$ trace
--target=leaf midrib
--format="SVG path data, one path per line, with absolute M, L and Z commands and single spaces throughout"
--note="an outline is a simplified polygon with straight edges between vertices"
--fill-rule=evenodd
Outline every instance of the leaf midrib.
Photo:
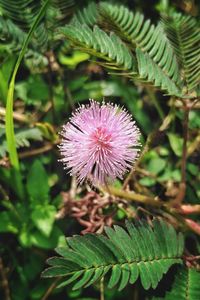
M 189 297 L 189 293 L 190 279 L 190 272 L 188 268 L 186 283 L 185 296 L 186 294 L 186 300 L 190 300 Z
M 90 267 L 86 268 L 79 269 L 68 273 L 66 276 L 71 275 L 78 272 L 83 271 L 85 272 L 90 270 L 93 269 L 95 270 L 101 267 L 107 268 L 105 267 L 113 268 L 117 265 L 120 265 L 123 270 L 123 265 L 127 265 L 128 264 L 129 266 L 133 264 L 136 264 L 137 266 L 141 263 L 150 263 L 156 261 L 176 260 L 180 260 L 181 262 L 181 257 L 173 257 L 171 258 L 167 257 L 165 258 L 161 258 L 155 259 L 157 258 L 150 260 L 142 260 L 138 262 L 136 261 L 132 261 L 130 262 L 126 261 L 122 263 L 106 264 L 102 265 L 104 264 L 95 267 L 95 266 Z M 57 265 L 53 266 L 51 267 L 57 267 L 55 266 Z

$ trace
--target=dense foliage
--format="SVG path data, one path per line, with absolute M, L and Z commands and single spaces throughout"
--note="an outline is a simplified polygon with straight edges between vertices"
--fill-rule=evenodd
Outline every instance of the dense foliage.
M 74 299 L 84 300 L 109 299 L 200 300 L 200 267 L 199 263 L 200 253 L 200 203 L 200 116 L 199 112 L 200 78 L 200 29 L 198 16 L 200 7 L 195 1 L 105 1 L 101 2 L 64 0 L 28 1 L 0 0 L 0 177 L 0 231 L 1 235 L 0 252 L 0 297 L 5 300 Z M 61 138 L 59 133 L 63 124 L 67 123 L 74 110 L 81 104 L 87 104 L 90 98 L 100 101 L 110 102 L 126 108 L 134 118 L 141 132 L 141 152 L 134 166 L 123 180 L 116 180 L 105 185 L 93 187 L 88 181 L 79 186 L 75 178 L 66 172 L 59 161 L 60 155 L 58 148 Z M 83 149 L 76 149 L 78 154 Z

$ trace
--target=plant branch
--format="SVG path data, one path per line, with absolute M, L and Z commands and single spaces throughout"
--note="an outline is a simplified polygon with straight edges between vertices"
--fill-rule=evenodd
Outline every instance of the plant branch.
M 56 116 L 54 100 L 54 94 L 52 78 L 52 64 L 51 66 L 53 54 L 52 51 L 50 51 L 46 53 L 46 56 L 48 60 L 48 73 L 47 75 L 48 79 L 49 91 L 49 95 L 51 104 L 52 114 L 52 118 L 55 125 L 56 120 Z
M 200 235 L 200 224 L 190 219 L 185 219 L 185 224 L 194 232 L 199 235 Z
M 132 168 L 129 174 L 125 180 L 123 186 L 123 190 L 125 190 L 135 171 L 140 164 L 144 156 L 148 151 L 151 146 L 153 141 L 157 135 L 158 131 L 159 130 L 156 130 L 149 134 L 149 136 L 147 138 L 146 143 L 144 147 L 140 156 Z
M 123 185 L 123 189 L 125 190 L 129 182 L 133 176 L 134 172 L 138 169 L 138 167 L 143 159 L 145 155 L 152 146 L 152 145 L 154 141 L 158 136 L 161 132 L 165 131 L 173 119 L 174 117 L 174 107 L 172 106 L 167 116 L 163 119 L 162 123 L 159 128 L 150 133 L 147 138 L 146 143 L 139 158 L 133 166 L 129 174 L 125 180 Z
M 14 68 L 12 74 L 8 89 L 7 97 L 6 102 L 6 135 L 7 147 L 11 164 L 13 168 L 12 172 L 13 172 L 15 183 L 17 187 L 18 194 L 22 200 L 24 197 L 24 188 L 20 172 L 20 168 L 19 161 L 16 144 L 14 128 L 13 112 L 14 92 L 16 76 L 21 63 L 24 56 L 29 43 L 32 37 L 34 32 L 43 16 L 46 10 L 50 0 L 46 0 L 43 5 L 33 23 L 30 29 L 26 38 L 23 43 L 20 53 L 18 57 Z
M 106 192 L 111 195 L 117 197 L 133 201 L 158 208 L 161 208 L 169 214 L 173 216 L 178 222 L 178 223 L 187 228 L 200 235 L 200 224 L 190 219 L 184 217 L 180 215 L 180 209 L 182 208 L 181 214 L 199 213 L 200 211 L 200 205 L 190 205 L 190 207 L 182 205 L 184 206 L 178 207 L 179 208 L 173 206 L 175 202 L 165 202 L 160 199 L 161 198 L 155 197 L 151 197 L 144 195 L 138 194 L 133 192 L 127 191 L 110 186 L 107 186 L 105 191 L 104 189 L 103 192 Z
M 48 298 L 52 292 L 56 287 L 60 279 L 61 278 L 56 278 L 56 279 L 49 287 L 42 298 L 41 299 L 41 300 L 45 300 L 48 299 Z
M 185 204 L 183 205 L 181 205 L 180 208 L 177 208 L 177 211 L 181 212 L 180 213 L 184 215 L 193 214 L 199 214 L 200 212 L 200 205 L 198 204 L 193 205 L 187 204 L 189 205 Z
M 27 116 L 17 112 L 13 112 L 13 118 L 17 121 L 22 123 L 29 124 L 31 123 L 30 119 L 31 118 Z M 5 117 L 6 115 L 6 109 L 4 107 L 0 107 L 0 116 Z
M 100 281 L 100 300 L 104 300 L 104 277 L 102 277 Z
M 6 133 L 7 145 L 10 159 L 11 163 L 15 170 L 19 171 L 20 167 L 19 166 L 19 162 L 16 147 L 15 135 L 14 131 L 13 112 L 13 104 L 14 92 L 15 82 L 16 76 L 22 60 L 24 56 L 29 43 L 32 37 L 34 32 L 38 25 L 45 12 L 50 0 L 46 0 L 39 13 L 34 21 L 28 34 L 26 39 L 25 39 L 23 44 L 19 55 L 14 68 L 10 82 L 8 90 L 6 108 Z
M 183 146 L 181 164 L 181 182 L 179 188 L 179 192 L 174 202 L 178 204 L 182 202 L 185 196 L 186 190 L 186 169 L 187 151 L 188 132 L 189 124 L 189 118 L 190 106 L 187 100 L 183 102 L 184 115 L 183 124 Z
M 4 290 L 5 300 L 11 300 L 10 291 L 8 281 L 6 274 L 6 271 L 5 271 L 2 258 L 0 256 L 0 269 L 1 281 L 1 285 Z
M 161 120 L 163 121 L 165 116 L 164 117 L 164 113 L 160 104 L 159 101 L 158 101 L 156 96 L 155 93 L 151 87 L 146 87 L 146 90 L 148 95 L 155 107 Z
M 121 189 L 116 188 L 112 186 L 108 186 L 106 190 L 102 190 L 112 195 L 117 197 L 126 199 L 127 200 L 132 200 L 139 203 L 153 206 L 158 207 L 165 205 L 166 204 L 157 197 L 151 197 L 144 195 L 143 195 L 128 191 L 125 191 Z
M 200 145 L 200 131 L 199 134 L 196 136 L 194 141 L 192 142 L 188 148 L 187 152 L 187 156 L 188 158 L 191 154 L 192 156 L 193 151 L 194 153 L 195 151 Z
M 34 149 L 27 151 L 26 151 L 19 153 L 19 158 L 21 158 L 21 159 L 37 155 L 47 152 L 54 148 L 55 144 L 49 143 L 47 143 L 47 144 L 39 148 Z
M 183 130 L 183 149 L 182 156 L 181 173 L 181 180 L 185 185 L 186 179 L 186 168 L 187 150 L 188 132 L 189 113 L 190 109 L 186 105 L 184 113 Z
M 65 96 L 65 97 L 68 101 L 72 110 L 76 109 L 75 108 L 74 102 L 72 96 L 70 89 L 66 86 L 65 85 L 65 81 L 63 84 L 63 88 Z

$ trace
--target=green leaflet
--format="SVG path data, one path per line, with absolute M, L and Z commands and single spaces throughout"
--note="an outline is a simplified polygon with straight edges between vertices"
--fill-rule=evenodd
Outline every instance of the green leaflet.
M 59 32 L 63 33 L 72 43 L 77 48 L 101 59 L 101 64 L 105 67 L 119 71 L 123 71 L 123 75 L 146 83 L 150 83 L 162 90 L 167 94 L 179 97 L 185 97 L 181 72 L 183 68 L 183 74 L 189 91 L 194 89 L 199 84 L 200 72 L 199 64 L 200 62 L 200 52 L 199 48 L 200 32 L 195 19 L 191 17 L 184 16 L 180 14 L 164 17 L 162 22 L 155 26 L 140 13 L 134 13 L 122 5 L 115 5 L 103 2 L 97 6 L 93 3 L 75 16 L 71 24 L 60 29 Z M 105 27 L 106 32 L 98 27 L 95 23 L 96 22 Z M 109 28 L 110 34 L 106 33 Z M 92 30 L 89 26 L 94 26 Z M 181 65 L 177 62 L 181 62 Z M 126 46 L 123 41 L 127 44 Z
M 74 0 L 51 0 L 45 13 L 45 18 L 42 19 L 37 27 L 34 31 L 34 37 L 30 42 L 26 51 L 25 58 L 26 65 L 28 65 L 31 70 L 35 69 L 36 70 L 40 69 L 48 64 L 48 61 L 45 54 L 50 44 L 53 48 L 57 35 L 56 31 L 58 27 L 69 22 L 73 13 L 75 10 L 76 4 Z M 1 50 L 4 48 L 9 53 L 18 52 L 21 50 L 23 43 L 26 39 L 27 33 L 40 11 L 43 1 L 25 0 L 21 0 L 17 1 L 13 0 L 0 0 L 0 9 L 2 12 L 0 19 Z
M 22 43 L 23 45 L 23 40 L 24 40 L 26 36 L 25 32 L 24 32 L 9 19 L 10 20 L 5 19 L 4 17 L 0 16 L 0 32 L 2 39 L 4 39 L 5 40 L 3 45 L 4 45 L 5 50 L 10 49 L 20 50 Z
M 164 28 L 167 33 L 168 38 L 172 45 L 177 55 L 180 64 L 183 70 L 183 74 L 186 84 L 188 90 L 190 91 L 195 89 L 200 82 L 200 49 L 199 45 L 200 39 L 200 30 L 198 22 L 194 17 L 190 16 L 183 15 L 179 13 L 172 13 L 169 15 L 164 15 L 162 19 L 162 24 Z
M 155 87 L 159 87 L 164 90 L 166 90 L 169 94 L 177 96 L 181 96 L 181 92 L 179 88 L 177 86 L 162 70 L 158 64 L 157 64 L 152 60 L 151 59 L 148 54 L 144 54 L 138 47 L 136 50 L 136 57 L 137 55 L 139 74 L 138 79 L 141 80 L 143 79 L 144 81 L 153 82 L 153 83 Z
M 103 26 L 107 27 L 115 32 L 119 35 L 121 39 L 125 41 L 133 50 L 137 49 L 137 56 L 139 67 L 139 74 L 137 78 L 144 81 L 152 82 L 154 86 L 159 87 L 172 95 L 180 95 L 180 72 L 176 56 L 172 47 L 163 29 L 160 24 L 156 26 L 151 23 L 150 20 L 145 20 L 143 15 L 139 12 L 133 13 L 129 9 L 122 5 L 114 5 L 104 2 L 102 2 L 99 9 L 102 20 L 101 22 Z
M 63 247 L 56 250 L 62 257 L 55 257 L 47 261 L 52 267 L 45 270 L 42 274 L 43 277 L 55 277 L 67 275 L 70 278 L 63 281 L 62 285 L 76 282 L 73 289 L 77 289 L 88 286 L 100 279 L 108 273 L 109 275 L 108 288 L 118 286 L 118 290 L 121 290 L 129 283 L 133 284 L 139 276 L 142 284 L 145 289 L 149 289 L 151 287 L 155 289 L 163 276 L 173 264 L 182 263 L 181 257 L 183 252 L 183 236 L 177 234 L 171 225 L 159 219 L 155 219 L 152 226 L 144 222 L 140 222 L 135 225 L 128 221 L 126 225 L 126 230 L 118 226 L 114 226 L 114 229 L 106 227 L 105 231 L 107 236 L 103 235 L 86 234 L 85 236 L 75 236 L 67 239 L 69 247 Z M 175 244 L 171 247 L 172 239 Z
M 98 57 L 102 59 L 102 64 L 108 68 L 126 72 L 128 77 L 131 73 L 136 73 L 137 71 L 135 59 L 132 55 L 127 46 L 113 33 L 109 35 L 107 34 L 97 26 L 94 26 L 93 31 L 88 25 L 77 22 L 73 25 L 68 25 L 59 30 L 63 34 L 74 44 L 74 46 L 83 51 Z
M 72 19 L 71 23 L 74 24 L 72 23 L 80 22 L 82 24 L 87 24 L 89 26 L 93 26 L 97 21 L 98 15 L 97 6 L 95 2 L 92 2 L 88 4 L 88 6 L 76 12 L 76 13 Z

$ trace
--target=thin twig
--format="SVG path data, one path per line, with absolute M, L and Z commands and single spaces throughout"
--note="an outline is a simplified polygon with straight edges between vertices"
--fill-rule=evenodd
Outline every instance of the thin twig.
M 102 277 L 100 281 L 100 300 L 104 300 L 104 277 Z
M 5 201 L 9 200 L 9 197 L 6 191 L 2 185 L 0 183 L 0 193 L 3 197 L 3 199 L 7 200 Z
M 195 214 L 200 214 L 200 205 L 198 204 L 193 205 L 189 204 L 185 204 L 181 205 L 181 206 L 177 208 L 177 212 L 178 210 L 182 215 Z
M 30 150 L 31 151 L 26 151 L 19 153 L 19 158 L 21 158 L 21 159 L 37 155 L 47 152 L 53 149 L 55 145 L 56 144 L 49 143 L 39 148 Z
M 132 178 L 135 171 L 140 164 L 144 156 L 148 151 L 151 146 L 152 143 L 155 138 L 156 135 L 157 137 L 158 130 L 156 130 L 149 134 L 149 136 L 147 138 L 146 143 L 139 158 L 136 162 L 134 166 L 132 168 L 129 174 L 125 180 L 123 186 L 123 190 L 125 190 L 129 182 Z
M 195 151 L 197 151 L 200 145 L 200 131 L 199 131 L 193 142 L 191 142 L 187 149 L 187 158 L 191 156 Z M 180 167 L 182 162 L 182 159 L 178 161 L 176 165 L 176 167 Z
M 47 143 L 43 146 L 39 148 L 33 149 L 26 151 L 20 152 L 19 154 L 19 158 L 22 159 L 33 156 L 42 154 L 43 153 L 47 152 L 53 149 L 59 142 L 60 141 L 57 141 L 53 143 Z M 6 160 L 9 158 L 5 157 L 4 156 L 4 160 Z
M 52 117 L 55 125 L 56 120 L 56 116 L 54 100 L 54 94 L 52 78 L 52 57 L 53 53 L 54 52 L 50 51 L 46 54 L 48 61 L 48 74 L 47 74 L 49 86 L 49 94 L 52 110 Z
M 200 255 L 196 255 L 198 256 L 185 256 L 184 258 L 189 261 L 193 261 L 200 260 Z
M 32 119 L 26 115 L 22 114 L 18 112 L 13 112 L 13 118 L 17 121 L 23 123 L 28 124 L 32 123 Z M 6 109 L 4 107 L 0 107 L 0 118 L 1 116 L 4 117 L 6 116 Z
M 150 197 L 145 195 L 139 194 L 133 192 L 127 191 L 125 191 L 121 189 L 116 188 L 112 186 L 108 186 L 105 192 L 107 192 L 112 195 L 117 197 L 126 199 L 127 200 L 131 200 L 140 203 L 157 207 L 161 207 L 162 206 L 166 204 L 157 197 Z
M 199 235 L 200 235 L 200 224 L 190 219 L 184 217 L 180 215 L 180 208 L 174 207 L 174 203 L 173 201 L 167 202 L 162 201 L 160 198 L 156 197 L 155 198 L 143 195 L 128 191 L 123 191 L 125 190 L 115 188 L 115 187 L 110 186 L 104 191 L 105 190 L 101 190 L 110 194 L 116 197 L 122 198 L 126 200 L 134 201 L 142 204 L 149 205 L 153 207 L 162 208 L 169 214 L 173 216 L 180 224 L 186 228 L 191 230 Z M 194 210 L 196 210 L 196 207 L 194 207 Z
M 150 133 L 147 138 L 146 143 L 139 158 L 133 166 L 129 174 L 125 180 L 123 186 L 124 191 L 128 185 L 129 182 L 132 178 L 135 171 L 138 167 L 143 159 L 145 155 L 149 150 L 151 148 L 154 141 L 160 133 L 166 130 L 173 118 L 174 112 L 173 106 L 169 112 L 167 116 L 164 118 L 162 123 L 159 128 Z
M 159 101 L 158 101 L 156 96 L 155 93 L 151 87 L 146 87 L 146 90 L 148 95 L 155 107 L 161 120 L 163 121 L 165 116 L 164 117 L 164 113 L 160 104 Z
M 52 109 L 52 102 L 50 101 L 48 101 L 44 106 L 42 109 L 42 112 L 39 112 L 33 113 L 33 118 L 35 123 L 39 121 L 44 118 L 47 113 Z
M 190 145 L 188 148 L 187 153 L 187 157 L 191 156 L 196 150 L 200 145 L 200 131 L 199 133 L 195 138 L 195 139 Z
M 56 287 L 60 279 L 61 278 L 56 278 L 56 279 L 50 286 L 45 293 L 41 300 L 45 300 L 48 299 L 48 298 L 53 291 Z
M 136 283 L 133 289 L 133 300 L 138 300 L 139 299 L 138 290 L 137 284 Z
M 181 180 L 184 184 L 186 181 L 186 166 L 187 150 L 188 132 L 189 113 L 190 109 L 186 105 L 184 113 L 183 130 L 183 149 L 182 156 L 181 173 Z
M 130 191 L 124 191 L 120 189 L 116 188 L 112 186 L 107 186 L 105 192 L 109 193 L 109 194 L 120 198 L 124 198 L 126 200 L 130 200 L 143 204 L 149 205 L 155 207 L 164 207 L 171 212 L 175 213 L 173 212 L 179 213 L 183 215 L 195 214 L 199 214 L 200 212 L 200 205 L 196 204 L 193 205 L 189 204 L 178 206 L 179 207 L 174 206 L 174 202 L 173 201 L 169 202 L 165 202 L 159 198 L 157 197 L 152 197 L 140 194 Z
M 1 285 L 4 291 L 5 299 L 6 300 L 11 300 L 10 291 L 8 281 L 6 274 L 6 271 L 5 271 L 2 258 L 0 256 L 0 270 L 1 280 L 2 278 L 1 283 Z
M 74 107 L 74 103 L 71 92 L 69 88 L 65 86 L 65 82 L 63 87 L 64 91 L 64 92 L 68 101 L 70 105 L 72 110 L 74 110 L 75 106 Z
M 189 219 L 185 219 L 185 224 L 194 232 L 199 235 L 200 235 L 200 224 L 193 220 Z
M 200 99 L 199 98 L 195 98 L 193 99 L 189 99 L 187 100 L 191 102 L 189 104 L 191 108 L 192 109 L 197 109 L 197 111 L 200 107 L 200 101 L 199 101 Z M 172 103 L 169 103 L 170 107 L 172 105 L 177 108 L 182 108 L 183 106 L 183 101 L 179 99 L 176 99 L 175 103 L 171 104 Z
M 183 146 L 181 164 L 181 182 L 179 188 L 179 192 L 175 200 L 174 201 L 175 203 L 180 204 L 183 200 L 185 196 L 186 190 L 186 169 L 187 151 L 188 132 L 189 127 L 188 129 L 190 106 L 186 100 L 184 103 L 184 110 L 183 129 Z

